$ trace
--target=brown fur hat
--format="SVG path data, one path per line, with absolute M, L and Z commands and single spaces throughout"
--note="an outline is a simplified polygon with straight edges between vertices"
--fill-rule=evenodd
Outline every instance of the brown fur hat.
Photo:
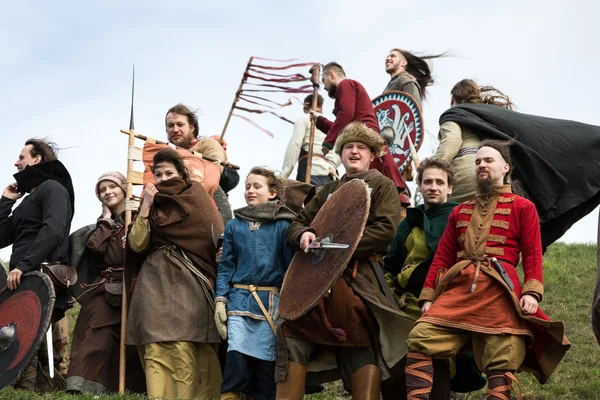
M 369 146 L 376 157 L 384 156 L 386 143 L 384 139 L 374 130 L 368 127 L 364 124 L 360 122 L 352 122 L 343 129 L 339 135 L 335 143 L 335 152 L 341 155 L 344 144 L 351 142 L 362 142 Z

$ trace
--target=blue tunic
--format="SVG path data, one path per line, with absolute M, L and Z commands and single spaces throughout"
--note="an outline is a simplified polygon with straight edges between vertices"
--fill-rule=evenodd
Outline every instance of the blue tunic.
M 251 292 L 245 289 L 233 288 L 234 284 L 281 287 L 285 273 L 295 253 L 295 249 L 287 241 L 287 229 L 292 221 L 281 219 L 262 223 L 250 222 L 235 217 L 225 227 L 223 251 L 218 270 L 216 289 L 217 300 L 226 301 L 228 320 L 228 351 L 235 351 L 264 360 L 275 361 L 275 337 L 272 330 Z M 278 305 L 278 291 L 259 291 L 258 295 L 272 318 Z

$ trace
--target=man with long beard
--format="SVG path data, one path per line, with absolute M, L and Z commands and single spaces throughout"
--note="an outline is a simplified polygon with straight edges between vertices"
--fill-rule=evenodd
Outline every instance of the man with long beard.
M 535 206 L 532 202 L 513 193 L 508 180 L 512 167 L 509 142 L 484 140 L 476 154 L 477 197 L 456 207 L 451 213 L 419 298 L 423 314 L 407 339 L 406 385 L 408 399 L 429 399 L 433 378 L 432 359 L 449 359 L 459 353 L 467 343 L 471 342 L 476 364 L 488 377 L 488 399 L 510 398 L 511 381 L 517 382 L 514 373 L 519 370 L 531 371 L 542 384 L 546 382 L 570 346 L 561 322 L 551 322 L 538 306 L 543 296 L 542 248 L 539 221 Z M 522 286 L 516 270 L 519 260 L 520 254 L 525 278 Z

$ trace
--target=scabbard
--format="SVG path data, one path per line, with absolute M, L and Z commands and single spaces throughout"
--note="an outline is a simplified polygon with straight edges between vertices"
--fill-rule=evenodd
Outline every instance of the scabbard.
M 397 304 L 393 297 L 392 293 L 388 285 L 379 262 L 369 260 L 368 262 L 372 269 L 379 285 L 380 289 L 395 309 L 398 309 Z
M 500 262 L 495 258 L 495 257 L 491 259 L 491 262 L 494 268 L 500 274 L 502 278 L 509 287 L 511 291 L 514 291 L 514 285 L 512 281 L 508 275 L 506 271 Z

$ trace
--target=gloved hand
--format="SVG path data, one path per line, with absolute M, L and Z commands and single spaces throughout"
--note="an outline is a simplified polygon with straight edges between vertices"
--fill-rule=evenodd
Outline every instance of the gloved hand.
M 227 307 L 225 302 L 221 301 L 217 301 L 215 305 L 215 313 L 214 317 L 217 329 L 219 334 L 223 340 L 227 340 L 228 335 L 227 334 Z

